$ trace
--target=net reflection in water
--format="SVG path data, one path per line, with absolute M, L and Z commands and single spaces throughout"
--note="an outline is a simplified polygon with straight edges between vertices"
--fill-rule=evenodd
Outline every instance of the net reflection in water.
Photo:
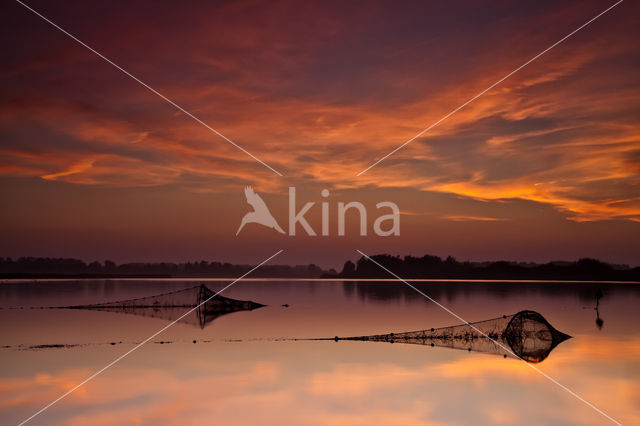
M 220 316 L 234 312 L 255 309 L 266 306 L 255 302 L 238 300 L 218 295 L 212 298 L 215 293 L 203 284 L 190 288 L 146 297 L 96 304 L 67 306 L 62 308 L 69 309 L 83 309 L 132 314 L 171 321 L 175 321 L 191 309 L 198 307 L 194 311 L 180 320 L 180 322 L 189 324 L 203 328 L 209 323 Z
M 534 311 L 524 310 L 512 315 L 505 315 L 501 317 L 465 324 L 407 332 L 341 338 L 337 337 L 333 340 L 381 341 L 392 343 L 401 343 L 426 345 L 509 356 L 516 356 L 528 362 L 535 363 L 542 362 L 557 345 L 572 337 L 557 330 L 540 314 Z

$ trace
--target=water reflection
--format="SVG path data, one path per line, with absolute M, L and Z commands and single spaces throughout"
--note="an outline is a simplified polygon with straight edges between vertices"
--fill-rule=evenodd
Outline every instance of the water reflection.
M 326 336 L 361 336 L 452 325 L 451 316 L 410 289 L 390 282 L 296 282 L 276 281 L 240 282 L 222 294 L 237 300 L 253 300 L 269 306 L 222 316 L 202 329 L 198 321 L 175 324 L 160 337 L 171 344 L 148 344 L 44 414 L 38 423 L 74 426 L 84 424 L 99 426 L 132 422 L 158 425 L 189 424 L 269 424 L 349 425 L 358 424 L 602 424 L 602 419 L 594 411 L 514 358 L 437 347 L 361 342 L 279 341 L 283 338 Z M 91 280 L 76 281 L 4 283 L 0 287 L 0 365 L 0 416 L 3 424 L 16 424 L 128 350 L 108 343 L 122 341 L 132 346 L 158 330 L 164 323 L 144 316 L 114 314 L 124 311 L 103 302 L 127 300 L 186 289 L 203 282 L 214 292 L 224 287 L 227 282 L 174 280 Z M 624 424 L 640 424 L 638 397 L 640 390 L 640 286 L 627 284 L 531 283 L 418 283 L 420 289 L 472 322 L 529 309 L 539 312 L 557 329 L 575 336 L 554 348 L 539 368 Z M 595 294 L 600 287 L 604 295 L 599 304 L 608 326 L 600 332 L 594 326 Z M 33 309 L 29 307 L 94 304 L 96 309 Z M 50 345 L 50 350 L 20 350 L 33 345 Z M 177 308 L 182 313 L 191 308 Z
M 594 309 L 596 312 L 596 318 L 595 322 L 598 329 L 598 330 L 602 330 L 603 324 L 604 324 L 604 320 L 600 318 L 600 314 L 599 309 L 600 300 L 603 296 L 603 292 L 599 288 L 595 296 L 596 300 L 596 305 Z
M 472 323 L 407 332 L 340 338 L 336 336 L 334 340 L 382 341 L 434 346 L 515 357 L 534 363 L 542 362 L 557 345 L 571 337 L 557 330 L 540 314 L 534 311 L 526 310 L 514 314 Z M 249 311 L 266 306 L 249 300 L 239 300 L 218 295 L 204 284 L 189 288 L 148 296 L 103 303 L 66 306 L 57 309 L 77 309 L 129 314 L 185 323 L 203 328 L 220 316 L 239 311 Z M 600 290 L 596 296 L 597 304 L 602 296 Z
M 112 302 L 95 304 L 66 306 L 58 309 L 79 309 L 103 311 L 130 314 L 161 319 L 169 321 L 177 321 L 202 328 L 220 316 L 239 311 L 249 311 L 266 306 L 252 301 L 238 300 L 217 295 L 205 285 L 201 284 L 190 288 L 149 296 Z M 185 316 L 190 309 L 194 310 Z
M 557 330 L 540 314 L 534 311 L 525 310 L 515 314 L 467 324 L 407 332 L 364 336 L 347 337 L 341 338 L 336 336 L 334 340 L 368 341 L 412 344 L 434 346 L 507 356 L 516 357 L 532 363 L 537 363 L 543 361 L 557 345 L 570 338 L 570 336 Z

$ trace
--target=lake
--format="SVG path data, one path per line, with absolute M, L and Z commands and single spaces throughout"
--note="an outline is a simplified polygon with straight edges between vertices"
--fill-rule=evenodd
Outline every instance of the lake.
M 622 424 L 640 424 L 640 285 L 631 283 L 465 282 L 411 281 L 417 288 L 471 323 L 529 310 L 538 312 L 556 329 L 573 337 L 556 345 L 541 361 L 534 364 L 496 353 L 427 344 L 407 344 L 372 341 L 294 340 L 385 334 L 457 325 L 460 321 L 406 285 L 394 281 L 242 280 L 223 292 L 223 296 L 267 305 L 191 322 L 195 313 L 180 321 L 27 423 L 80 425 L 143 424 L 390 425 L 423 424 L 614 424 L 606 417 L 530 367 L 532 365 Z M 182 314 L 156 309 L 154 315 L 139 315 L 132 311 L 85 309 L 36 309 L 32 308 L 104 303 L 179 291 L 203 284 L 215 292 L 230 282 L 225 280 L 143 279 L 7 281 L 0 283 L 0 418 L 3 424 L 18 424 Z M 596 294 L 602 295 L 596 311 Z

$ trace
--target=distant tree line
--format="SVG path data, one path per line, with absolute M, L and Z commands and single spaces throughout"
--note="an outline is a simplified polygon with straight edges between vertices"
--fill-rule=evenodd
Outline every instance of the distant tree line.
M 228 263 L 202 261 L 198 262 L 174 263 L 124 263 L 119 265 L 109 260 L 102 262 L 96 261 L 89 263 L 77 259 L 61 258 L 24 257 L 15 259 L 0 257 L 0 277 L 9 278 L 68 277 L 197 277 L 238 277 L 249 271 L 254 265 L 239 265 Z M 252 273 L 252 277 L 289 277 L 316 278 L 326 274 L 335 274 L 334 270 L 325 271 L 314 264 L 293 266 L 283 265 L 264 265 Z
M 505 261 L 487 262 L 458 262 L 454 257 L 448 257 L 444 260 L 440 257 L 428 255 L 421 257 L 408 256 L 404 257 L 383 254 L 370 257 L 402 278 L 464 279 L 521 280 L 586 280 L 609 281 L 640 281 L 640 267 L 630 268 L 626 265 L 613 265 L 594 259 L 584 258 L 574 262 L 559 261 L 542 264 L 509 262 Z M 355 264 L 350 261 L 346 262 L 342 270 L 336 277 L 345 278 L 393 278 L 393 276 L 371 261 L 363 257 Z
M 429 255 L 418 257 L 408 256 L 402 257 L 385 254 L 370 257 L 402 278 L 517 280 L 586 280 L 613 281 L 640 281 L 640 267 L 630 268 L 625 265 L 613 265 L 593 259 L 586 258 L 573 262 L 551 262 L 543 264 L 500 261 L 492 262 L 460 262 L 452 257 L 442 258 Z M 218 277 L 223 278 L 238 277 L 249 271 L 254 265 L 242 265 L 212 261 L 177 263 L 124 263 L 119 265 L 112 261 L 86 263 L 82 260 L 66 258 L 23 257 L 15 259 L 0 257 L 0 278 L 76 277 L 80 278 L 105 277 Z M 284 265 L 264 265 L 252 273 L 252 277 L 279 278 L 394 278 L 390 274 L 363 256 L 355 263 L 347 261 L 339 274 L 334 270 L 325 270 L 313 264 L 292 266 Z

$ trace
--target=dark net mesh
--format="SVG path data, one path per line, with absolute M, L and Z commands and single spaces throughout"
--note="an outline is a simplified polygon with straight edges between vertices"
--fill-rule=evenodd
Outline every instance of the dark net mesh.
M 186 289 L 139 298 L 97 304 L 69 306 L 64 308 L 75 309 L 86 309 L 131 314 L 157 318 L 170 321 L 175 321 L 189 311 L 194 310 L 178 321 L 197 326 L 203 327 L 219 316 L 238 311 L 251 310 L 264 306 L 256 302 L 237 300 L 218 295 L 212 297 L 215 293 L 203 284 Z
M 541 314 L 533 311 L 522 311 L 515 314 L 466 324 L 407 332 L 340 338 L 336 337 L 335 340 L 348 340 L 371 341 L 425 345 L 496 354 L 504 356 L 517 357 L 529 362 L 535 363 L 544 360 L 557 345 L 570 337 L 552 327 Z

